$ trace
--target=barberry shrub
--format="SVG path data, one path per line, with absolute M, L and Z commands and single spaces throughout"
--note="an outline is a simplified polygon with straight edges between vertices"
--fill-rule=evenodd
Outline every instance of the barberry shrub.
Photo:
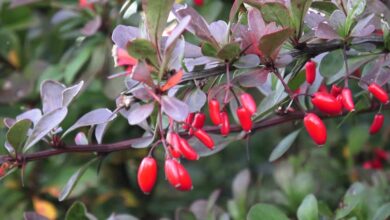
M 78 41 L 88 38 L 79 54 L 69 50 L 61 59 L 69 61 L 68 65 L 49 67 L 39 82 L 41 109 L 34 105 L 15 117 L 4 117 L 4 125 L 7 129 L 4 146 L 8 154 L 0 156 L 0 176 L 4 177 L 18 170 L 24 183 L 24 173 L 31 162 L 63 154 L 86 153 L 90 158 L 69 179 L 57 196 L 61 202 L 70 196 L 79 180 L 91 165 L 101 163 L 109 154 L 120 151 L 143 152 L 135 177 L 140 191 L 150 196 L 159 183 L 158 177 L 164 177 L 172 189 L 180 191 L 197 191 L 196 180 L 186 167 L 199 164 L 199 158 L 213 155 L 238 142 L 248 146 L 257 132 L 284 124 L 290 124 L 290 130 L 269 155 L 269 161 L 277 164 L 300 136 L 305 136 L 312 140 L 301 143 L 302 147 L 311 147 L 318 151 L 337 145 L 332 139 L 336 133 L 351 126 L 351 117 L 358 123 L 363 114 L 370 114 L 372 125 L 350 137 L 352 145 L 343 152 L 348 160 L 348 170 L 355 162 L 353 156 L 357 157 L 363 146 L 359 141 L 368 142 L 368 134 L 377 136 L 385 125 L 386 111 L 389 107 L 388 84 L 390 77 L 388 70 L 390 43 L 389 27 L 390 10 L 378 0 L 317 1 L 305 0 L 277 1 L 234 0 L 227 20 L 209 22 L 190 5 L 177 3 L 173 0 L 142 0 L 140 4 L 142 11 L 137 14 L 137 2 L 126 1 L 119 12 L 128 18 L 138 15 L 135 26 L 105 24 L 112 15 L 106 8 L 116 4 L 105 1 L 81 1 L 72 10 L 64 8 L 52 17 L 52 24 L 58 24 L 72 17 L 76 25 L 77 16 L 86 15 L 90 19 L 76 32 L 82 34 Z M 287 211 L 296 211 L 297 219 L 314 219 L 327 218 L 385 219 L 389 217 L 389 198 L 379 198 L 373 206 L 363 211 L 356 207 L 364 204 L 364 195 L 377 188 L 359 183 L 352 184 L 335 214 L 319 203 L 314 195 L 314 180 L 304 172 L 297 174 L 291 169 L 284 178 L 282 172 L 274 175 L 288 200 Z M 101 106 L 76 118 L 70 113 L 79 95 L 92 85 L 93 72 L 81 78 L 76 77 L 90 59 L 88 71 L 112 70 L 113 65 L 122 70 L 107 77 L 103 81 L 121 81 L 124 89 L 113 88 L 115 100 L 107 107 Z M 288 219 L 287 214 L 275 206 L 262 203 L 247 209 L 251 174 L 243 170 L 233 182 L 233 199 L 227 204 L 232 219 Z M 381 170 L 389 160 L 388 152 L 379 148 L 372 153 L 362 154 L 361 168 L 368 170 Z M 125 120 L 128 128 L 142 130 L 137 137 L 110 142 L 107 134 L 116 122 Z M 209 199 L 207 209 L 196 212 L 195 208 L 179 210 L 176 216 L 195 215 L 197 219 L 204 219 L 200 212 L 216 216 L 230 216 L 214 204 L 220 193 L 216 191 Z M 18 69 L 21 65 L 11 49 L 3 58 L 6 68 Z M 66 216 L 81 214 L 88 217 L 85 206 L 76 202 Z M 12 8 L 27 7 L 35 1 L 14 1 L 8 6 Z M 208 7 L 209 1 L 192 1 L 195 8 Z M 49 77 L 58 70 L 64 74 L 57 80 Z M 104 57 L 111 54 L 112 60 L 106 69 Z M 337 121 L 339 125 L 328 128 L 327 121 Z M 11 79 L 3 87 L 12 87 L 17 80 Z M 39 213 L 28 213 L 26 219 L 37 217 Z M 72 125 L 65 125 L 64 120 L 71 117 Z M 111 33 L 110 40 L 101 38 L 106 33 Z M 242 152 L 247 151 L 249 161 L 251 157 L 248 149 L 242 148 Z M 307 185 L 296 184 L 307 179 Z M 254 144 L 261 148 L 261 141 Z M 302 186 L 302 191 L 293 188 Z

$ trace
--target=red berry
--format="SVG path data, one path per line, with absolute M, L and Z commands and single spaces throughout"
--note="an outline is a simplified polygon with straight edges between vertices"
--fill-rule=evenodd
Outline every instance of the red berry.
M 332 114 L 332 115 L 341 113 L 342 109 L 342 106 L 340 102 L 334 97 L 328 93 L 320 92 L 316 92 L 311 100 L 313 105 L 319 109 L 321 111 L 325 113 Z
M 170 146 L 169 150 L 170 150 L 171 155 L 176 158 L 180 157 L 180 137 L 177 133 L 173 132 L 168 132 L 166 140 L 167 140 L 167 142 Z
M 316 114 L 312 113 L 308 113 L 304 118 L 304 125 L 306 129 L 310 136 L 316 144 L 320 145 L 324 145 L 326 143 L 327 135 L 327 131 L 325 126 L 323 122 Z
M 216 125 L 220 125 L 221 121 L 220 116 L 220 107 L 219 103 L 216 99 L 212 99 L 211 101 L 210 99 L 208 106 L 209 106 L 209 110 L 210 118 L 213 124 Z
M 346 109 L 351 112 L 354 111 L 355 111 L 355 105 L 353 99 L 352 93 L 350 89 L 348 88 L 344 88 L 341 93 L 342 97 L 342 103 L 345 109 Z
M 179 190 L 184 191 L 188 191 L 192 189 L 193 187 L 191 178 L 188 172 L 183 165 L 176 161 L 177 165 L 177 169 L 179 173 L 179 177 L 180 185 L 178 188 Z
M 325 84 L 321 84 L 317 91 L 317 92 L 328 93 L 328 89 Z
M 342 88 L 334 84 L 333 84 L 331 88 L 331 92 L 330 90 L 331 96 L 332 94 L 335 98 L 336 97 L 341 93 L 342 89 Z
M 93 4 L 88 1 L 90 0 L 79 0 L 79 7 L 82 8 L 86 8 L 93 9 Z
M 388 152 L 380 148 L 375 148 L 374 151 L 375 157 L 376 157 L 382 160 L 387 160 L 389 157 L 390 156 Z
M 236 112 L 240 123 L 243 130 L 247 132 L 250 132 L 252 128 L 252 121 L 250 112 L 248 112 L 246 108 L 242 107 L 239 107 Z
M 142 161 L 139 167 L 137 177 L 138 184 L 141 189 L 145 194 L 149 194 L 152 190 L 155 184 L 157 177 L 157 164 L 156 160 L 152 157 L 148 156 L 150 157 L 145 157 Z
M 229 135 L 230 131 L 230 123 L 229 118 L 227 112 L 223 111 L 225 112 L 221 112 L 220 115 L 222 122 L 220 130 L 222 136 L 226 136 Z
M 306 70 L 306 79 L 307 83 L 311 85 L 315 81 L 316 75 L 316 64 L 315 62 L 310 60 L 310 61 L 307 62 L 305 66 Z
M 204 0 L 193 0 L 194 4 L 197 6 L 203 6 L 204 2 Z
M 383 169 L 383 165 L 382 161 L 378 158 L 374 158 L 371 163 L 372 164 L 372 168 L 375 169 L 379 170 Z
M 389 99 L 387 92 L 380 86 L 376 83 L 371 83 L 368 87 L 368 91 L 373 94 L 374 97 L 378 99 L 381 103 L 386 104 L 388 103 Z
M 215 144 L 214 143 L 213 139 L 203 130 L 201 129 L 197 129 L 194 133 L 195 137 L 199 140 L 208 148 L 212 150 L 213 149 Z
M 240 95 L 240 102 L 243 107 L 252 115 L 255 113 L 256 113 L 257 106 L 255 101 L 253 97 L 248 93 L 244 93 Z
M 195 113 L 189 113 L 186 119 L 184 124 L 183 125 L 183 129 L 186 130 L 190 129 L 190 128 L 195 116 Z
M 377 114 L 376 114 L 372 123 L 370 127 L 369 132 L 371 135 L 376 133 L 379 132 L 383 125 L 384 121 L 384 115 L 379 113 Z
M 197 129 L 199 129 L 203 128 L 203 127 L 205 123 L 206 118 L 205 114 L 201 113 L 197 113 L 194 118 L 194 120 L 192 124 L 192 128 L 193 127 Z
M 180 138 L 180 151 L 185 158 L 189 160 L 198 160 L 199 158 L 199 156 L 197 152 L 191 147 L 186 139 L 182 138 Z
M 180 180 L 180 176 L 179 171 L 177 166 L 178 162 L 174 159 L 173 159 L 167 158 L 169 159 L 166 159 L 164 168 L 166 177 L 169 183 L 175 188 L 176 188 L 180 187 L 181 183 Z

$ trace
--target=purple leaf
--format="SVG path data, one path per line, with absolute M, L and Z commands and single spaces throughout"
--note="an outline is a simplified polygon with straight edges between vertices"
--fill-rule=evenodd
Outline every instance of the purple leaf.
M 351 33 L 351 36 L 360 37 L 368 36 L 369 35 L 373 32 L 375 31 L 375 26 L 371 24 L 374 17 L 374 14 L 370 14 L 370 15 L 358 21 L 358 22 L 354 27 Z
M 343 26 L 346 20 L 346 17 L 344 13 L 340 10 L 335 10 L 330 17 L 329 25 L 333 27 L 334 29 L 338 29 Z
M 140 123 L 145 120 L 150 116 L 154 109 L 154 102 L 146 104 L 142 105 L 141 105 L 137 103 L 133 105 L 130 109 L 128 117 L 128 121 L 130 125 L 135 125 Z
M 63 120 L 67 114 L 68 112 L 67 108 L 66 107 L 62 107 L 52 111 L 44 115 L 43 116 L 37 123 L 33 129 L 31 134 L 28 138 L 25 144 L 23 152 L 24 151 L 25 152 L 28 150 L 35 144 L 51 131 L 57 127 Z
M 147 66 L 144 62 L 138 62 L 136 66 L 133 69 L 131 76 L 131 78 L 135 80 L 146 84 L 152 87 L 154 87 L 154 85 L 153 81 L 151 77 L 151 74 Z
M 23 119 L 28 119 L 33 122 L 34 126 L 35 126 L 37 122 L 41 119 L 42 115 L 41 110 L 36 108 L 37 109 L 32 109 L 25 112 L 21 114 L 16 117 L 16 121 L 25 120 Z
M 145 132 L 142 137 L 137 139 L 132 145 L 132 147 L 137 149 L 149 147 L 153 142 L 154 140 L 154 138 L 152 134 L 148 132 Z
M 192 91 L 191 92 L 186 98 L 185 101 L 189 107 L 189 111 L 192 112 L 196 112 L 200 111 L 205 104 L 207 99 L 206 94 L 200 89 L 196 89 Z
M 269 70 L 265 68 L 261 68 L 263 69 L 255 69 L 241 75 L 240 75 L 236 78 L 240 85 L 247 88 L 256 87 L 263 85 L 266 81 L 269 73 Z
M 5 117 L 3 120 L 4 125 L 8 128 L 9 128 L 14 124 L 16 123 L 16 120 L 12 118 Z
M 340 39 L 340 37 L 336 31 L 329 25 L 325 23 L 320 23 L 317 28 L 315 32 L 315 36 L 322 39 L 326 39 L 331 40 L 336 39 Z
M 97 125 L 95 129 L 95 137 L 97 141 L 98 144 L 101 144 L 105 133 L 107 129 L 109 124 L 111 123 L 109 122 L 105 122 L 107 123 L 99 124 Z
M 65 89 L 62 93 L 63 98 L 62 102 L 62 106 L 66 106 L 67 107 L 77 95 L 83 87 L 84 83 L 85 82 L 81 81 L 79 83 L 71 87 Z
M 57 25 L 62 22 L 72 18 L 78 17 L 80 15 L 73 11 L 65 9 L 63 9 L 54 14 L 54 15 L 51 20 L 51 22 L 53 25 Z
M 230 11 L 229 16 L 229 22 L 232 23 L 232 22 L 234 19 L 234 18 L 239 10 L 239 9 L 243 2 L 243 0 L 234 0 L 234 2 Z
M 178 99 L 174 97 L 164 96 L 162 96 L 161 103 L 162 107 L 162 111 L 174 120 L 178 122 L 181 122 L 185 120 L 189 113 L 189 108 L 187 104 Z
M 41 95 L 43 113 L 46 114 L 54 110 L 58 109 L 62 107 L 62 93 L 65 89 L 66 87 L 62 84 L 52 80 L 47 80 L 47 81 L 42 82 L 40 91 Z
M 115 44 L 120 48 L 125 49 L 127 49 L 127 43 L 139 37 L 140 36 L 139 29 L 135 27 L 120 25 L 118 25 L 114 30 L 112 35 L 112 39 Z
M 258 39 L 261 35 L 262 36 L 266 26 L 261 14 L 260 11 L 254 8 L 253 8 L 249 10 L 248 15 L 248 24 L 249 30 L 253 32 Z
M 99 108 L 101 109 L 96 109 L 87 113 L 77 120 L 62 136 L 63 137 L 67 135 L 70 132 L 78 128 L 83 127 L 89 126 L 106 123 L 107 122 L 112 120 L 116 117 L 113 114 L 113 112 L 106 108 Z
M 143 87 L 137 88 L 131 91 L 134 96 L 135 97 L 139 99 L 144 101 L 148 101 L 152 99 L 152 97 L 147 90 L 148 90 L 148 89 L 142 86 Z
M 83 35 L 87 36 L 91 36 L 95 34 L 99 29 L 102 23 L 102 20 L 100 16 L 96 16 L 95 18 L 86 23 L 82 29 L 80 31 Z
M 172 32 L 168 38 L 166 42 L 165 51 L 164 53 L 166 54 L 170 52 L 173 48 L 175 44 L 175 43 L 180 36 L 185 30 L 191 20 L 191 17 L 189 16 L 185 16 L 175 28 Z
M 229 31 L 227 23 L 224 21 L 220 20 L 218 21 L 213 22 L 209 25 L 209 29 L 213 31 L 211 31 L 212 35 L 217 42 L 221 45 L 229 43 L 228 42 L 228 31 Z
M 41 215 L 35 212 L 25 212 L 24 215 L 24 220 L 50 220 L 44 216 Z
M 88 140 L 84 132 L 79 132 L 75 137 L 75 141 L 76 145 L 88 145 Z
M 249 170 L 247 169 L 243 169 L 245 170 L 240 171 L 235 177 L 232 184 L 232 188 L 233 196 L 236 200 L 245 199 L 247 195 L 247 191 L 251 180 L 251 176 Z
M 253 54 L 250 54 L 242 56 L 233 64 L 236 68 L 253 68 L 257 67 L 260 63 L 260 60 L 258 56 Z
M 191 16 L 191 21 L 187 27 L 187 30 L 194 34 L 201 39 L 209 42 L 215 46 L 219 45 L 213 37 L 209 29 L 209 27 L 207 23 L 203 17 L 196 12 L 197 11 L 192 8 L 187 6 L 184 6 L 179 4 L 175 4 L 173 8 L 173 12 L 178 20 L 183 20 L 187 15 Z
M 291 29 L 287 28 L 279 30 L 263 35 L 260 39 L 259 45 L 258 47 L 262 53 L 265 57 L 274 58 L 272 59 L 276 58 L 277 53 L 285 41 L 290 37 L 292 33 Z
M 304 20 L 306 25 L 312 29 L 317 28 L 319 24 L 325 21 L 326 21 L 325 17 L 321 16 L 322 15 L 314 12 L 309 12 L 305 17 L 305 19 Z

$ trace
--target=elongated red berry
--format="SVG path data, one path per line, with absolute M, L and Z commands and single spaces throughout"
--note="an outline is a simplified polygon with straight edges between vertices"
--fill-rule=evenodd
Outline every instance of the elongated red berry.
M 324 123 L 323 122 L 316 114 L 312 113 L 308 113 L 304 118 L 304 125 L 308 133 L 315 143 L 319 145 L 323 145 L 326 143 L 327 135 L 327 131 Z
M 244 93 L 240 95 L 240 102 L 243 107 L 246 108 L 248 112 L 252 115 L 255 113 L 256 113 L 257 107 L 256 103 L 254 99 L 251 94 L 247 93 Z
M 374 134 L 378 133 L 382 127 L 384 122 L 384 115 L 380 113 L 379 113 L 375 115 L 372 123 L 370 127 L 369 132 L 371 135 Z
M 169 158 L 165 160 L 165 164 L 164 169 L 166 177 L 169 183 L 175 188 L 177 188 L 181 186 L 180 180 L 180 176 L 179 171 L 177 167 L 178 162 L 174 159 L 171 159 Z
M 386 151 L 383 149 L 379 148 L 375 148 L 374 151 L 374 153 L 375 157 L 376 157 L 382 160 L 388 160 L 390 156 L 390 154 Z
M 205 114 L 201 113 L 197 113 L 194 118 L 192 125 L 192 127 L 198 129 L 203 128 L 203 127 L 205 123 L 206 118 Z
M 138 169 L 137 179 L 138 183 L 138 184 L 141 189 L 145 194 L 149 194 L 152 190 L 156 182 L 157 176 L 157 164 L 156 160 L 152 157 L 144 157 Z
M 196 129 L 198 130 L 194 131 L 194 136 L 200 141 L 208 148 L 212 150 L 214 148 L 214 144 L 215 145 L 213 140 L 205 131 L 201 129 Z
M 247 132 L 250 132 L 252 128 L 252 123 L 251 114 L 245 109 L 247 108 L 242 107 L 238 107 L 236 112 L 240 123 L 243 130 Z
M 315 81 L 316 75 L 316 64 L 315 62 L 310 60 L 310 61 L 307 62 L 305 66 L 306 70 L 306 79 L 307 83 L 311 85 Z
M 337 97 L 340 93 L 341 95 L 342 88 L 334 84 L 333 84 L 331 88 L 331 91 L 330 92 L 332 96 Z
M 353 96 L 351 90 L 348 88 L 344 88 L 341 93 L 342 97 L 342 101 L 344 108 L 351 112 L 354 111 L 355 111 L 355 105 L 353 100 Z
M 190 129 L 191 125 L 193 122 L 195 115 L 195 113 L 189 113 L 185 121 L 185 122 L 182 127 L 183 127 L 184 130 L 186 130 Z
M 381 103 L 386 104 L 389 102 L 389 98 L 387 93 L 381 86 L 376 83 L 371 83 L 368 87 L 368 91 L 373 94 L 374 97 L 378 99 Z
M 211 101 L 210 99 L 208 106 L 209 106 L 209 110 L 210 118 L 213 124 L 216 125 L 220 125 L 221 121 L 220 116 L 220 107 L 219 103 L 216 99 L 212 99 Z
M 322 92 L 318 92 L 314 93 L 312 100 L 311 100 L 313 105 L 321 111 L 325 113 L 331 114 L 333 115 L 341 113 L 342 109 L 342 106 L 340 102 L 334 97 L 331 94 Z
M 230 131 L 230 123 L 229 118 L 227 112 L 224 111 L 220 113 L 220 116 L 222 121 L 221 125 L 220 130 L 222 136 L 226 136 L 229 135 Z
M 187 159 L 190 160 L 197 160 L 199 159 L 199 155 L 198 154 L 190 145 L 186 139 L 182 138 L 180 138 L 180 151 L 183 156 Z
M 166 139 L 167 143 L 168 143 L 170 148 L 169 149 L 172 156 L 176 158 L 180 157 L 180 138 L 178 134 L 174 132 L 168 132 Z
M 180 186 L 176 189 L 178 189 L 182 191 L 190 191 L 193 187 L 191 178 L 188 172 L 183 165 L 176 161 L 177 165 L 177 169 L 179 173 Z

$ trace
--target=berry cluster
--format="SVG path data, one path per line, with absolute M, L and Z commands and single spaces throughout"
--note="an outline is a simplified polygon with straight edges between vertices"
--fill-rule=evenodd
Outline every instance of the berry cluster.
M 330 115 L 338 115 L 342 114 L 344 110 L 351 112 L 355 111 L 355 106 L 352 91 L 346 87 L 342 88 L 334 84 L 331 88 L 330 92 L 328 92 L 326 86 L 321 86 L 319 90 L 312 95 L 311 102 L 315 108 L 324 113 Z M 326 127 L 322 120 L 314 113 L 308 113 L 304 118 L 304 125 L 310 136 L 316 144 L 323 145 L 326 143 L 327 135 Z M 387 93 L 381 86 L 374 82 L 368 85 L 368 91 L 382 104 L 386 104 L 390 101 Z M 316 74 L 316 64 L 312 61 L 308 61 L 306 64 L 306 80 L 308 84 L 312 84 L 314 82 Z M 381 113 L 375 114 L 375 116 L 369 132 L 373 134 L 377 133 L 382 127 L 384 121 L 384 117 Z

